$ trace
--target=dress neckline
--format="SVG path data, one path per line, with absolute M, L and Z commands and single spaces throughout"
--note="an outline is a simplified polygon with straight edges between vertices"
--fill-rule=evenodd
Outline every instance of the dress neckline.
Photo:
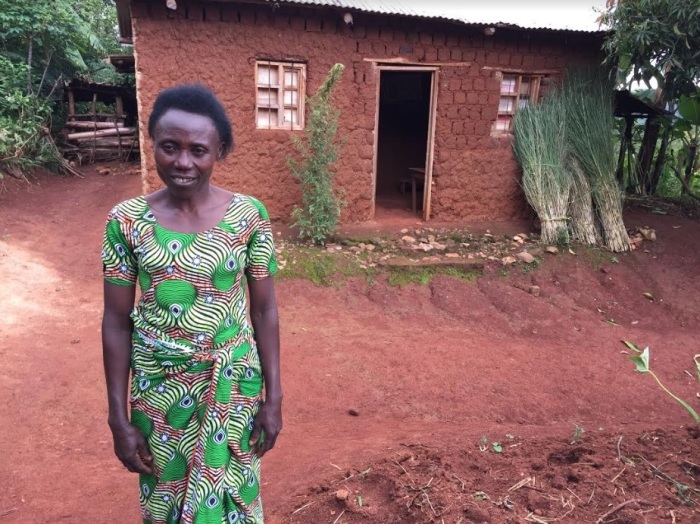
M 237 195 L 234 193 L 231 198 L 222 217 L 217 224 L 204 230 L 193 232 L 184 232 L 168 228 L 160 224 L 156 216 L 145 195 L 140 197 L 143 201 L 146 211 L 146 213 L 151 215 L 154 226 L 169 233 L 181 235 L 190 235 L 194 236 L 207 234 L 219 228 L 221 228 L 230 212 Z

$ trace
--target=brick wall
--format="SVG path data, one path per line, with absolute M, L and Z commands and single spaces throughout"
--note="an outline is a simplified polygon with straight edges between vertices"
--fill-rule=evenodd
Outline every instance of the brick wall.
M 523 32 L 498 29 L 494 36 L 485 36 L 480 28 L 424 20 L 353 13 L 354 26 L 346 26 L 339 11 L 322 9 L 222 4 L 178 3 L 178 11 L 167 10 L 164 2 L 149 3 L 133 0 L 132 9 L 143 156 L 144 190 L 149 191 L 158 185 L 145 124 L 158 91 L 176 83 L 198 81 L 212 87 L 226 107 L 234 124 L 236 150 L 215 169 L 214 182 L 227 188 L 260 197 L 274 217 L 287 221 L 293 205 L 301 199 L 298 187 L 285 162 L 294 152 L 289 131 L 255 129 L 255 89 L 254 66 L 256 59 L 296 59 L 307 63 L 307 94 L 313 94 L 334 63 L 345 63 L 346 70 L 335 99 L 341 111 L 340 130 L 345 142 L 336 168 L 338 184 L 344 188 L 347 205 L 343 212 L 344 221 L 362 221 L 371 218 L 373 197 L 373 153 L 378 71 L 369 59 L 404 59 L 415 64 L 440 64 L 435 137 L 432 217 L 439 220 L 506 220 L 521 215 L 525 209 L 509 137 L 492 137 L 491 126 L 497 114 L 501 69 L 562 70 L 568 65 L 599 62 L 600 41 L 593 35 L 552 32 Z

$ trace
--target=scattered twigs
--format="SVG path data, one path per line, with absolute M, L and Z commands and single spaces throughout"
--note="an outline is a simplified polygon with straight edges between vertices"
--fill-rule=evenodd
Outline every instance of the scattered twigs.
M 693 488 L 675 479 L 660 469 L 663 464 L 656 466 L 641 455 L 635 455 L 648 465 L 654 475 L 673 484 L 676 490 L 676 495 L 680 497 L 685 503 L 696 503 L 696 501 L 692 498 L 690 494 L 700 495 L 700 489 Z
M 526 516 L 524 520 L 529 522 L 533 522 L 539 524 L 547 524 L 558 521 L 563 519 L 576 509 L 572 506 L 567 512 L 560 516 L 555 518 L 544 517 L 538 516 L 531 512 Z

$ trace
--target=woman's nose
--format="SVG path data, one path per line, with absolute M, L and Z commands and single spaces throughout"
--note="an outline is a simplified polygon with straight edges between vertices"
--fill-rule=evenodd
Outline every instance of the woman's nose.
M 176 158 L 175 167 L 181 169 L 189 169 L 192 165 L 192 160 L 189 151 L 183 149 L 179 153 Z

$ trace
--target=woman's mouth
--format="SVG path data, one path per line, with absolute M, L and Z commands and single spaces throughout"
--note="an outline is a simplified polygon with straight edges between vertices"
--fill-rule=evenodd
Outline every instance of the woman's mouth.
M 171 178 L 176 184 L 181 185 L 185 185 L 193 183 L 196 179 L 197 178 L 191 177 L 184 177 L 172 176 Z

